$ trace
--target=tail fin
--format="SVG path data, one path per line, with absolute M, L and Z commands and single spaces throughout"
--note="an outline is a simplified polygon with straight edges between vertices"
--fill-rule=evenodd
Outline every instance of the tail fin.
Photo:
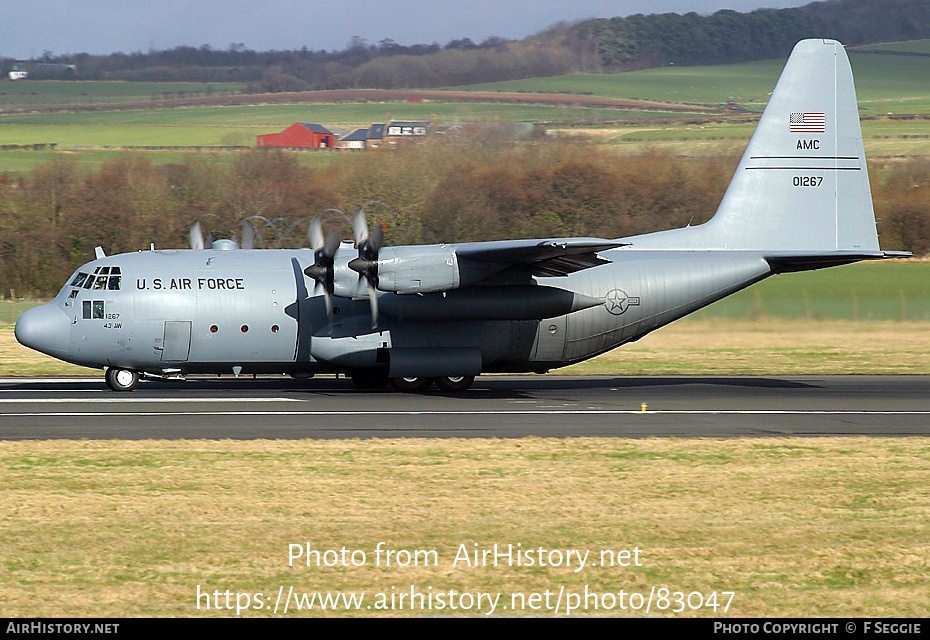
M 811 39 L 798 42 L 791 54 L 720 205 L 712 219 L 703 225 L 648 234 L 630 239 L 634 247 L 652 249 L 750 250 L 763 252 L 769 257 L 792 262 L 792 257 L 818 257 L 830 262 L 827 254 L 846 253 L 845 261 L 892 256 L 880 252 L 851 68 L 842 44 L 834 40 Z
M 852 73 L 843 45 L 835 40 L 810 39 L 799 42 L 794 48 L 726 193 L 714 217 L 706 226 L 707 240 L 724 248 L 781 252 L 879 251 L 879 247 Z

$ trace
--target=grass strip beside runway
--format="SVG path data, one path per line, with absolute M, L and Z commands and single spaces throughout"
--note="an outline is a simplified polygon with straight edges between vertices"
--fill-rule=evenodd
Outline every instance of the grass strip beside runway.
M 729 617 L 780 616 L 922 617 L 930 607 L 927 585 L 930 544 L 930 439 L 821 438 L 817 439 L 645 440 L 528 438 L 515 440 L 211 441 L 66 441 L 0 442 L 0 608 L 10 617 L 235 615 L 235 611 L 197 608 L 196 590 L 273 595 L 292 586 L 296 592 L 346 591 L 369 594 L 395 590 L 498 592 L 509 606 L 512 594 L 549 591 L 649 593 L 652 586 L 685 592 L 735 591 Z M 587 568 L 453 565 L 459 545 L 483 551 L 495 545 L 590 550 Z M 367 558 L 361 567 L 288 566 L 289 544 L 320 550 L 363 550 Z M 376 566 L 376 543 L 393 550 L 433 550 L 439 566 Z M 641 567 L 592 567 L 602 550 L 642 549 Z M 380 612 L 336 610 L 327 615 L 376 615 Z M 322 615 L 322 611 L 296 611 L 292 602 L 288 615 Z M 389 615 L 430 614 L 406 609 L 385 612 Z M 243 615 L 274 615 L 270 606 Z M 706 608 L 676 615 L 715 615 Z M 591 613 L 635 614 L 618 609 Z M 497 610 L 506 615 L 541 612 Z

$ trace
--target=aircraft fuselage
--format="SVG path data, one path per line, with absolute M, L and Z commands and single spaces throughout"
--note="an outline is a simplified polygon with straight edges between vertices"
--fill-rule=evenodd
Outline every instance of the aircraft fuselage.
M 109 256 L 84 265 L 41 314 L 42 333 L 31 328 L 28 319 L 16 328 L 22 343 L 69 362 L 90 367 L 115 367 L 162 375 L 197 373 L 281 373 L 300 374 L 381 369 L 393 376 L 427 375 L 435 369 L 467 376 L 485 372 L 545 371 L 589 358 L 636 338 L 769 275 L 772 269 L 760 253 L 643 251 L 624 248 L 601 253 L 611 263 L 559 277 L 536 277 L 519 289 L 529 295 L 515 295 L 513 287 L 476 286 L 423 296 L 378 292 L 382 314 L 376 329 L 372 329 L 367 297 L 334 297 L 332 317 L 327 316 L 323 298 L 302 271 L 315 260 L 311 250 L 151 251 Z M 564 292 L 580 294 L 604 303 L 571 312 Z

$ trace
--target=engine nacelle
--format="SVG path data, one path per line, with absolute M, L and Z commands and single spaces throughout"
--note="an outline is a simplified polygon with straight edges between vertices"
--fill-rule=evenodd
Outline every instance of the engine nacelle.
M 358 299 L 367 297 L 367 285 L 364 279 L 360 278 L 359 274 L 348 267 L 348 262 L 357 256 L 354 250 L 352 251 L 340 251 L 336 256 L 333 267 L 333 293 L 338 297 Z
M 461 283 L 458 260 L 453 247 L 449 245 L 433 245 L 416 247 L 389 247 L 381 249 L 378 261 L 378 290 L 403 294 L 429 293 L 447 291 L 458 288 Z

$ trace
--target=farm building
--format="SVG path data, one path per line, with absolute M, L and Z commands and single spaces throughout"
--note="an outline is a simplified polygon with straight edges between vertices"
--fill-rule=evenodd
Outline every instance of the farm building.
M 262 147 L 272 146 L 277 147 L 322 148 L 333 148 L 335 144 L 335 134 L 320 124 L 299 122 L 293 124 L 279 133 L 258 135 L 256 138 L 257 146 Z
M 392 120 L 387 125 L 385 133 L 385 138 L 389 145 L 395 146 L 399 143 L 407 142 L 412 139 L 423 138 L 427 135 L 431 127 L 430 121 L 402 121 Z
M 336 147 L 340 149 L 354 149 L 358 150 L 365 149 L 369 128 L 358 128 L 336 142 Z
M 376 149 L 386 144 L 392 147 L 396 146 L 399 142 L 405 142 L 417 138 L 425 137 L 431 128 L 431 122 L 411 121 L 400 121 L 392 120 L 387 123 L 373 123 L 367 128 L 359 128 L 343 138 L 337 143 L 337 148 L 348 149 Z
M 385 123 L 375 123 L 370 126 L 367 131 L 365 149 L 375 149 L 380 147 L 384 141 L 385 133 Z

